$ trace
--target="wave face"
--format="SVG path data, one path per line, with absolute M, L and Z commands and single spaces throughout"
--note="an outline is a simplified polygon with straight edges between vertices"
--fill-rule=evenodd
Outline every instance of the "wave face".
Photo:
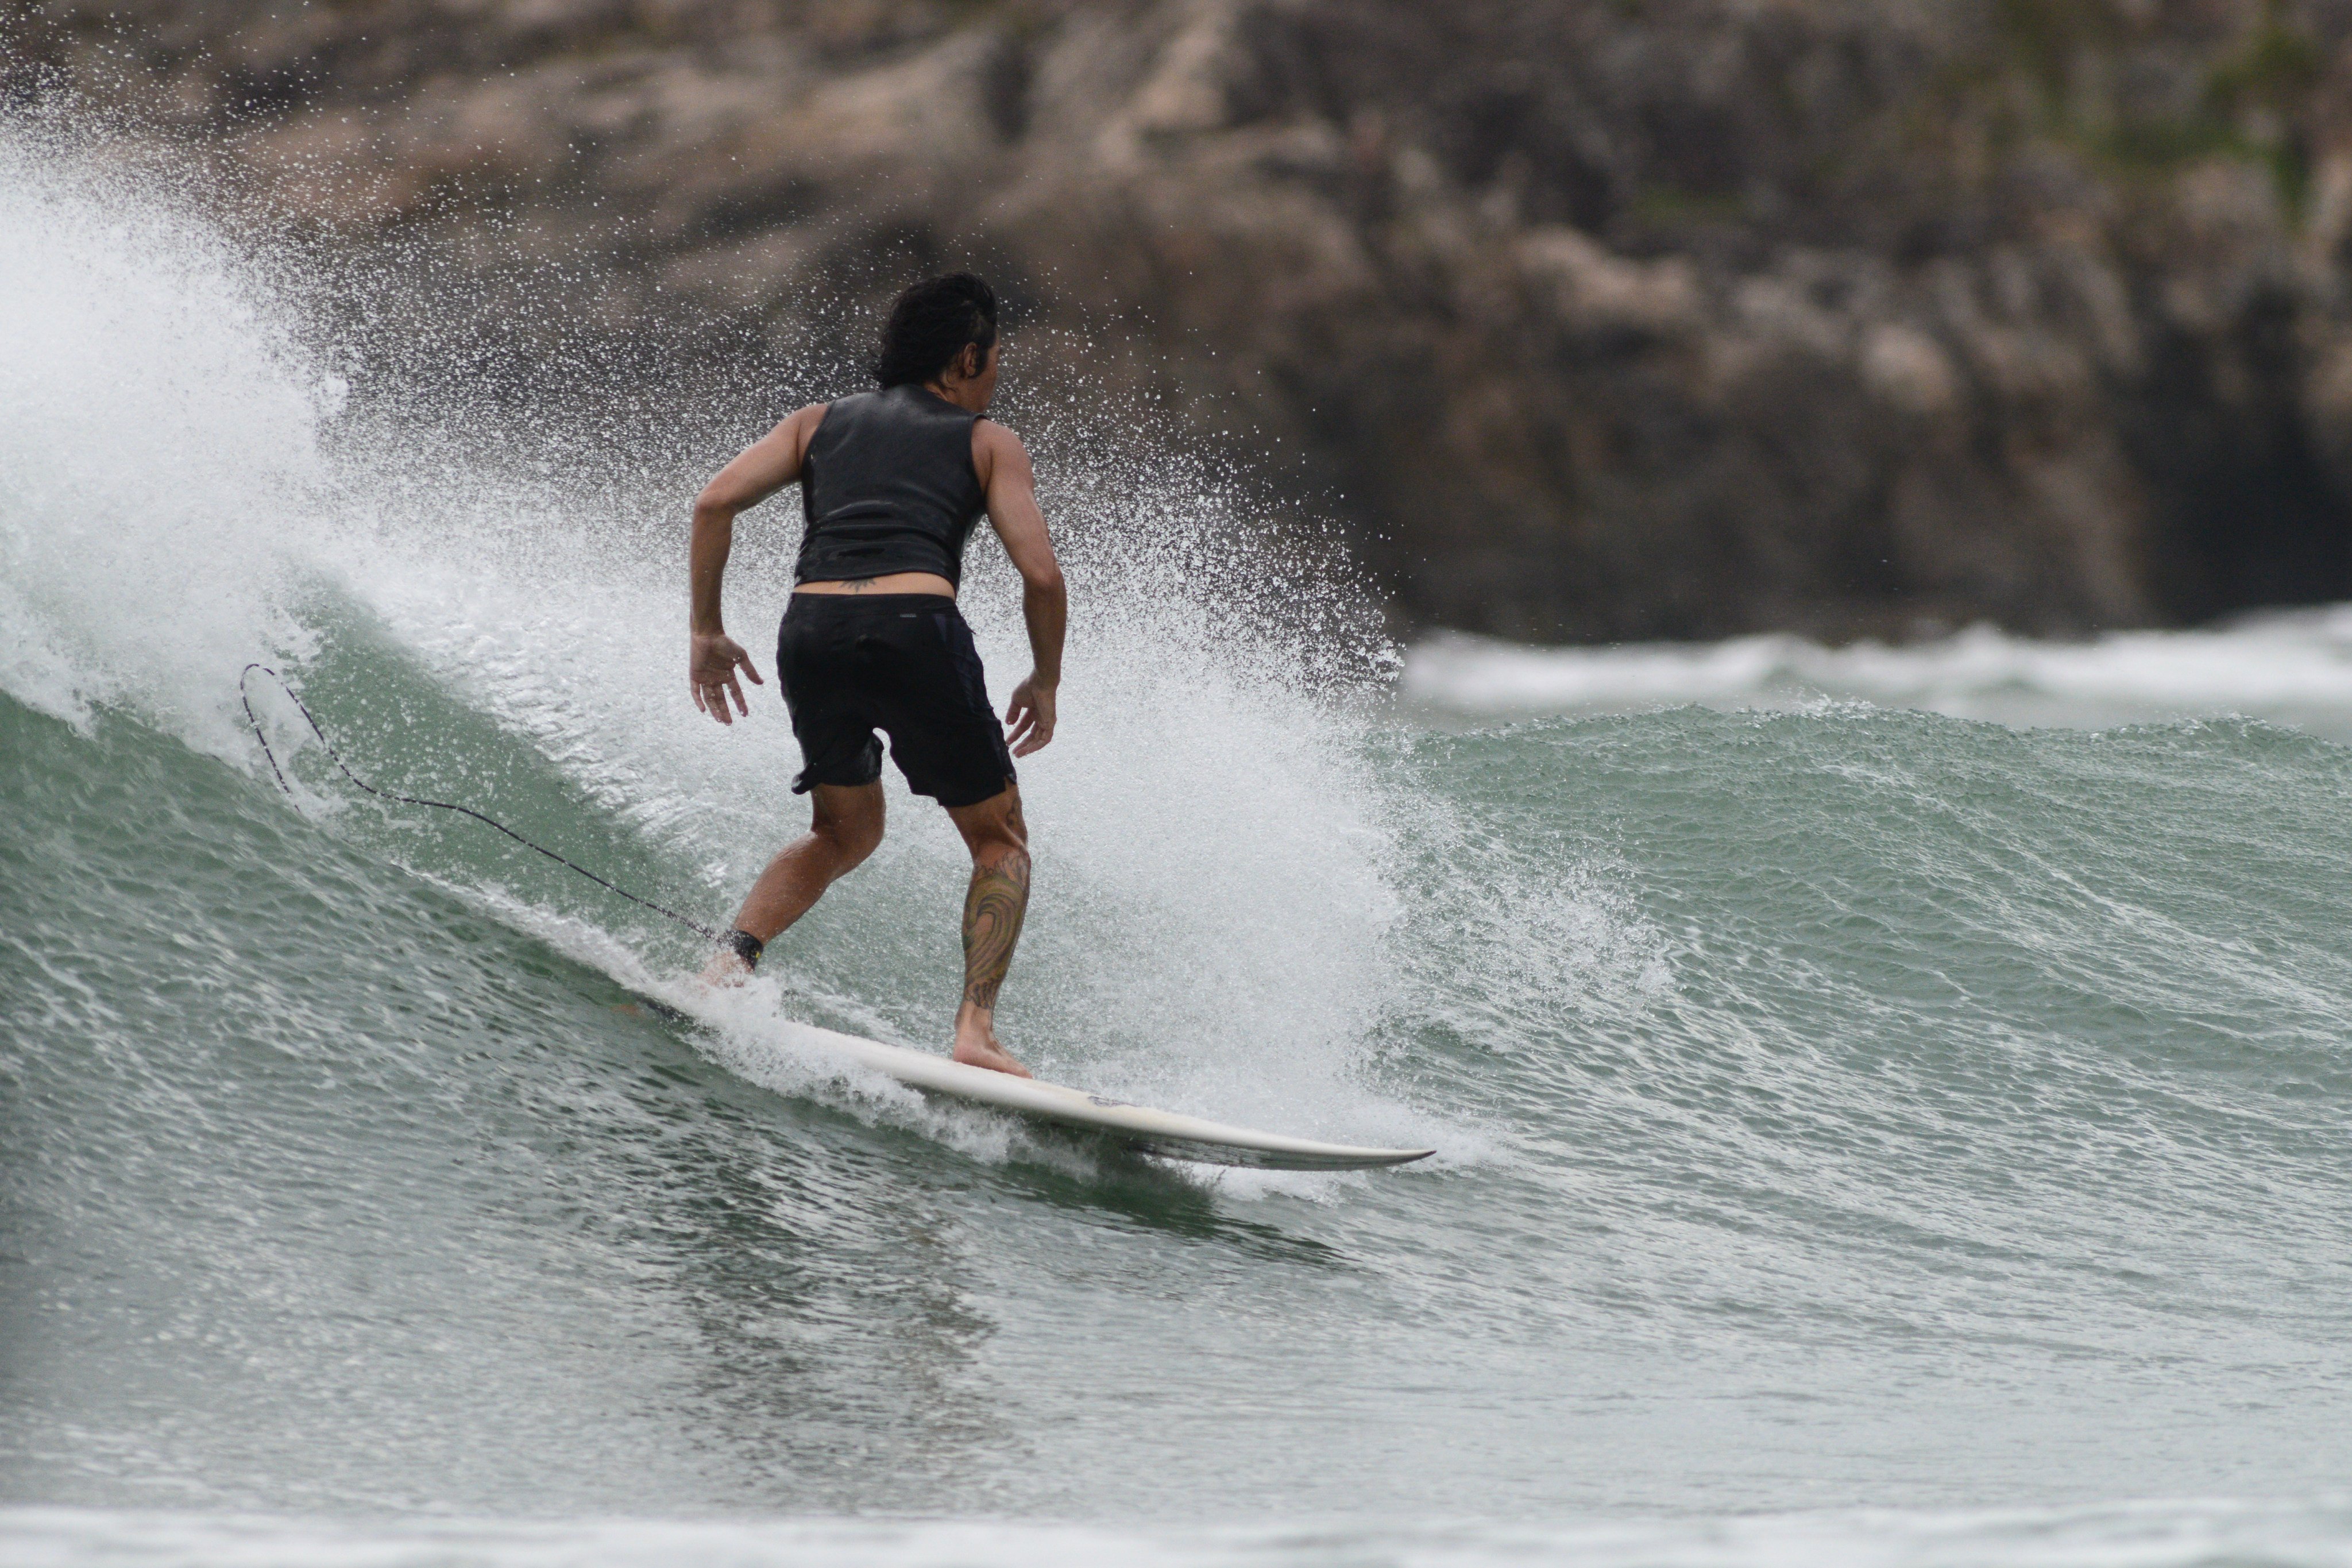
M 960 853 L 936 811 L 894 792 L 892 839 L 730 1001 L 691 998 L 696 942 L 478 828 L 357 798 L 266 693 L 255 700 L 295 784 L 280 795 L 243 721 L 236 671 L 274 660 L 375 781 L 476 805 L 658 900 L 718 919 L 798 819 L 781 704 L 723 733 L 680 690 L 682 466 L 598 458 L 542 473 L 547 428 L 339 353 L 303 306 L 335 282 L 237 238 L 130 163 L 24 134 L 0 143 L 0 1539 L 46 1561 L 1028 1561 L 1981 1563 L 2345 1561 L 2340 1508 L 2198 1500 L 2319 1497 L 2347 1474 L 2352 970 L 2352 750 L 2250 718 L 2040 731 L 1852 702 L 1557 716 L 1480 730 L 1373 701 L 1380 651 L 1339 576 L 1282 581 L 1238 539 L 1237 502 L 1182 467 L 1132 453 L 1034 387 L 1025 395 L 1079 604 L 1061 741 L 1024 768 L 1040 890 L 1003 1021 L 1045 1075 L 1175 1109 L 1348 1141 L 1441 1144 L 1439 1162 L 1383 1176 L 1206 1175 L 927 1103 L 801 1054 L 793 1019 L 936 1046 L 955 995 Z M 780 607 L 793 528 L 749 522 L 730 599 L 743 641 Z M 983 559 L 968 597 L 999 689 L 1019 670 L 1010 576 Z M 696 462 L 759 427 L 740 408 L 680 410 Z M 824 1522 L 869 1513 L 1038 1521 L 949 1527 Z M 730 1515 L 706 1525 L 498 1523 L 499 1520 Z M 442 1516 L 442 1523 L 335 1524 L 253 1516 Z

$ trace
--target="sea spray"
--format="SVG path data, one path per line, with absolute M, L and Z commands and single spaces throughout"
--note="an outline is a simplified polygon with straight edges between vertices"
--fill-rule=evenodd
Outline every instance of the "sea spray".
M 805 815 L 787 786 L 799 760 L 772 683 L 752 723 L 720 731 L 681 699 L 684 487 L 679 471 L 615 447 L 593 403 L 521 405 L 513 446 L 530 459 L 500 460 L 478 389 L 451 389 L 425 346 L 373 361 L 360 398 L 320 367 L 352 358 L 317 326 L 338 265 L 348 294 L 373 286 L 367 261 L 281 256 L 252 267 L 234 237 L 152 181 L 121 181 L 55 141 L 9 142 L 20 235 L 7 295 L 62 343 L 16 369 L 19 401 L 39 407 L 7 510 L 22 700 L 121 705 L 209 750 L 257 764 L 220 727 L 247 658 L 284 658 L 377 783 L 469 805 L 649 882 L 638 890 L 719 920 Z M 1194 457 L 1154 446 L 1071 390 L 1023 383 L 1016 344 L 1003 416 L 1038 408 L 1034 446 L 1076 604 L 1056 744 L 1023 769 L 1040 881 L 1004 1023 L 1040 1070 L 1187 1110 L 1329 1135 L 1399 1116 L 1360 1085 L 1369 1035 L 1398 995 L 1385 947 L 1414 808 L 1365 752 L 1369 704 L 1392 658 L 1342 557 L 1310 535 L 1271 545 Z M 890 775 L 891 839 L 776 955 L 804 994 L 857 998 L 853 1026 L 932 1046 L 952 1011 L 963 857 L 948 824 Z M 605 922 L 672 966 L 696 962 L 675 939 L 444 825 L 372 809 L 348 824 L 365 844 L 415 869 Z M 730 589 L 730 624 L 772 683 L 772 637 L 799 521 L 788 497 L 746 515 Z M 1026 670 L 1016 584 L 992 545 L 982 544 L 965 598 L 1000 696 Z M 711 401 L 677 407 L 677 444 L 711 446 L 713 426 L 758 434 L 753 409 Z M 315 809 L 347 795 L 301 756 L 302 726 L 262 703 Z M 813 366 L 800 387 L 772 391 L 770 415 L 842 385 L 845 367 Z M 570 429 L 581 461 L 557 473 L 541 460 Z
M 215 754 L 240 753 L 220 670 L 254 655 L 302 651 L 305 632 L 286 604 L 331 483 L 318 437 L 348 391 L 296 338 L 268 283 L 229 239 L 167 192 L 156 171 L 47 133 L 9 129 L 0 135 L 0 679 L 13 697 L 52 712 L 84 717 L 93 700 L 121 704 Z

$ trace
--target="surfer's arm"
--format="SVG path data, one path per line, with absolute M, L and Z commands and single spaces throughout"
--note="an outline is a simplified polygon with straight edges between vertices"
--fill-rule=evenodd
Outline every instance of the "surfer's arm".
M 762 683 L 747 652 L 726 635 L 721 609 L 723 574 L 731 549 L 734 518 L 799 478 L 808 443 L 827 406 L 819 403 L 795 412 L 731 461 L 701 491 L 694 504 L 689 554 L 691 609 L 690 687 L 697 707 L 723 723 L 731 723 L 735 713 L 749 713 L 737 677 L 738 668 L 755 683 Z
M 1033 466 L 1019 439 L 1002 426 L 983 420 L 975 427 L 975 453 L 991 522 L 1024 583 L 1024 615 L 1033 651 L 1034 673 L 1015 689 L 1005 716 L 1013 755 L 1025 756 L 1045 746 L 1053 737 L 1067 614 L 1066 589 L 1035 494 Z

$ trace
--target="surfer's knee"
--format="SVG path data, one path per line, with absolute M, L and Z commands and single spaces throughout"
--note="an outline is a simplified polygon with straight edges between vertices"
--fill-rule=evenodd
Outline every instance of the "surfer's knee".
M 1013 873 L 1025 884 L 1032 864 L 1024 825 L 1016 808 L 1001 816 L 993 814 L 986 820 L 973 825 L 964 835 L 976 871 L 1003 871 Z
M 974 864 L 981 867 L 997 866 L 1016 858 L 1025 866 L 1029 858 L 1025 833 L 1016 816 L 1008 821 L 992 820 L 967 828 L 964 836 Z
M 880 814 L 824 818 L 813 826 L 813 833 L 826 843 L 845 869 L 860 863 L 873 853 L 884 837 L 884 822 Z
M 883 793 L 878 784 L 846 789 L 823 785 L 815 794 L 811 831 L 841 862 L 845 870 L 863 861 L 877 847 L 884 835 L 886 822 Z
M 1001 795 L 972 805 L 950 808 L 950 815 L 968 846 L 975 865 L 994 865 L 1013 853 L 1027 860 L 1026 831 L 1017 788 L 1010 785 Z

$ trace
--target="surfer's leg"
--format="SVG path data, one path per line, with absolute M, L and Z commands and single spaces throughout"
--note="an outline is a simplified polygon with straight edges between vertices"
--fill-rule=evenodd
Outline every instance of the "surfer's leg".
M 974 868 L 963 911 L 962 936 L 966 963 L 965 986 L 956 1022 L 953 1055 L 957 1061 L 1028 1078 L 1028 1070 L 1001 1048 L 994 1036 L 992 1020 L 997 996 L 1017 943 L 1028 900 L 1031 866 L 1017 786 L 1009 785 L 996 796 L 971 805 L 948 808 L 971 851 Z
M 811 909 L 830 884 L 867 858 L 883 838 L 885 821 L 884 792 L 878 780 L 859 785 L 812 785 L 813 818 L 811 830 L 778 854 L 758 879 L 735 920 L 735 928 L 768 943 Z M 714 983 L 738 983 L 751 971 L 732 949 L 722 946 L 704 970 L 704 978 Z

